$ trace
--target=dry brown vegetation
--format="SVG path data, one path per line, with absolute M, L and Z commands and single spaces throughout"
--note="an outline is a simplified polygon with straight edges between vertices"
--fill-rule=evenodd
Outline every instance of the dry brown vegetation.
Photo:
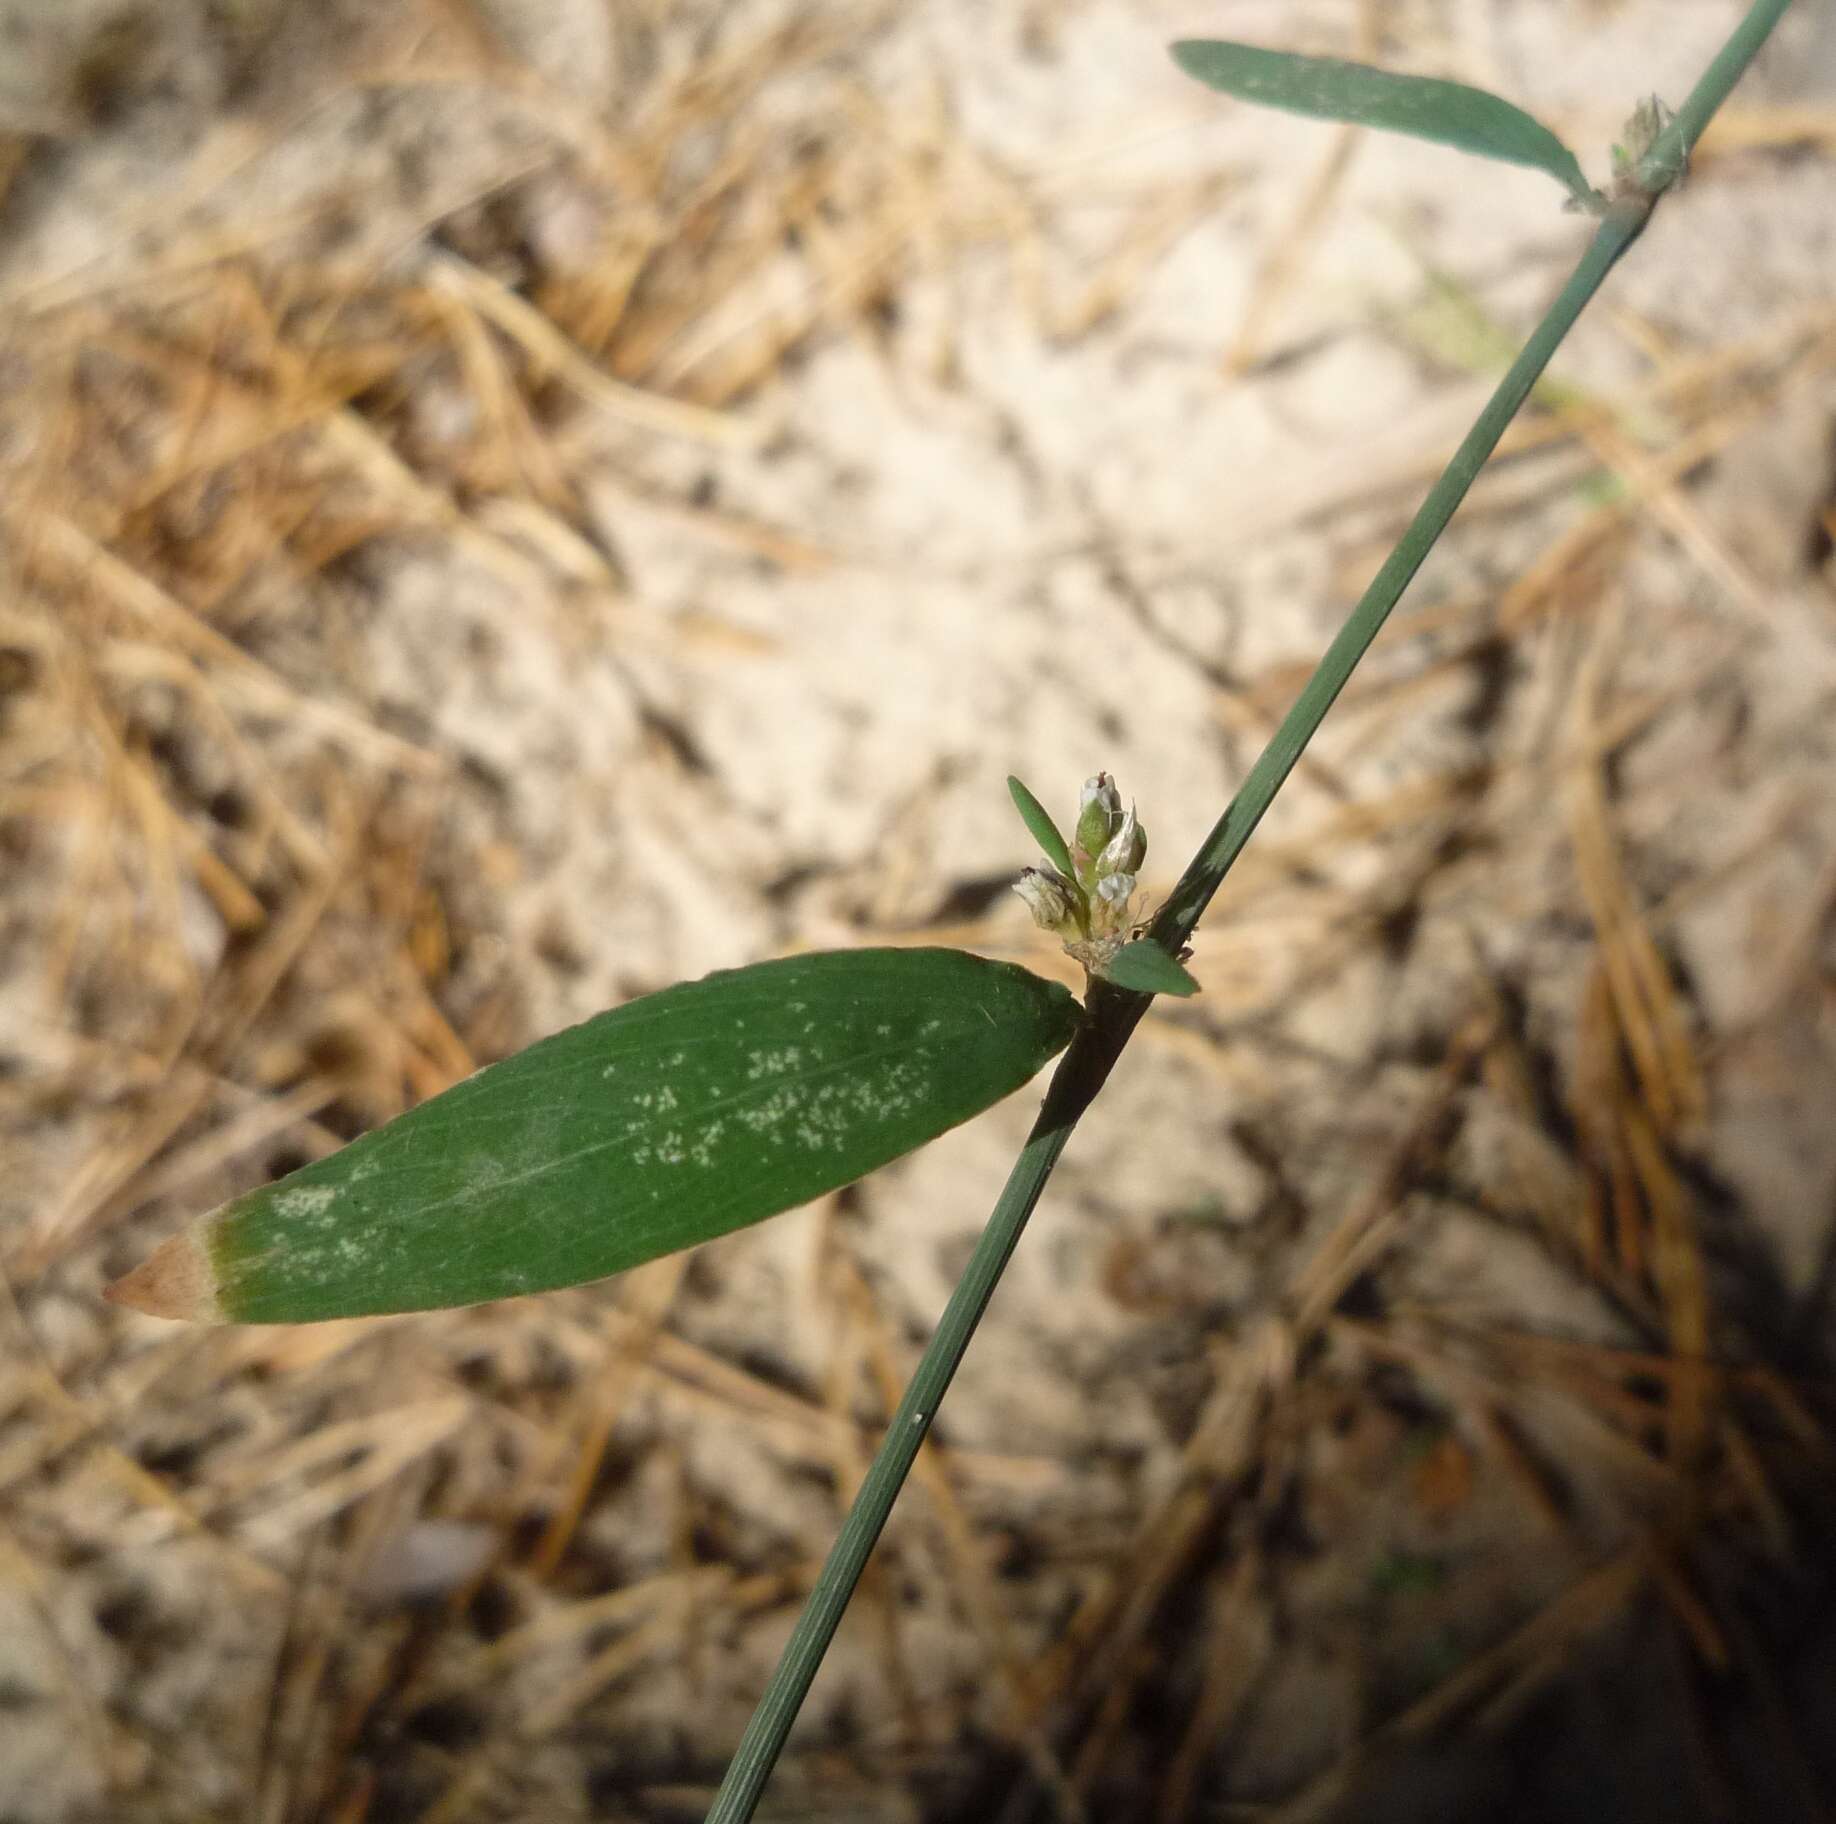
M 1020 1117 L 764 1234 L 575 1293 L 432 1319 L 193 1334 L 105 1310 L 96 1288 L 204 1202 L 347 1139 L 569 1016 L 746 954 L 831 942 L 955 943 L 1060 970 L 1000 888 L 1020 853 L 999 777 L 1109 764 L 1142 792 L 1164 876 L 1294 691 L 1331 621 L 1409 510 L 1523 302 L 1505 265 L 1431 278 L 1355 326 L 1450 411 L 1269 477 L 1239 600 L 1207 595 L 1214 545 L 1119 519 L 1058 393 L 1031 422 L 976 389 L 1003 358 L 1112 379 L 1162 357 L 1139 299 L 1222 207 L 1273 181 L 1232 154 L 1138 174 L 1087 149 L 1031 167 L 980 128 L 947 61 L 892 91 L 862 61 L 918 31 L 897 9 L 621 9 L 610 103 L 467 0 L 433 0 L 289 87 L 284 8 L 232 8 L 247 91 L 168 129 L 105 44 L 56 108 L 0 114 L 0 229 L 55 213 L 75 145 L 166 146 L 171 165 L 92 248 L 15 260 L 0 277 L 0 1326 L 0 1732 L 6 1818 L 358 1820 L 697 1816 L 892 1403 Z M 866 1587 L 782 1777 L 779 1816 L 1362 1819 L 1586 1800 L 1607 1816 L 1828 1816 L 1832 1236 L 1836 874 L 1830 801 L 1836 309 L 1813 230 L 1836 139 L 1827 105 L 1759 94 L 1719 126 L 1665 241 L 1603 308 L 1592 353 L 1518 425 L 1440 569 L 1405 605 L 1202 936 L 1200 1003 L 1157 1015 L 1039 1225 Z M 1280 389 L 1342 330 L 1285 333 L 1351 204 L 1359 141 L 1323 133 L 1272 224 L 1232 220 L 1253 260 L 1235 309 L 1167 358 L 1217 411 L 1319 412 Z M 887 507 L 854 457 L 810 464 L 809 424 L 840 392 L 887 453 L 938 430 L 1015 458 L 1042 541 L 966 559 Z M 1008 679 L 918 753 L 831 691 L 848 614 L 888 646 L 880 692 L 930 639 L 987 627 L 977 662 Z M 452 107 L 492 122 L 465 168 L 370 199 L 364 135 L 413 150 Z M 1296 42 L 1450 68 L 1424 7 L 1315 18 Z M 352 165 L 300 193 L 252 174 L 366 95 L 409 110 L 344 130 Z M 988 57 L 1069 56 L 1087 8 L 1036 6 Z M 1805 235 L 1797 289 L 1741 291 L 1741 254 Z M 1052 668 L 1095 628 L 1119 658 L 1117 696 Z M 1157 747 L 1155 678 L 1169 679 L 1168 742 L 1206 731 L 1186 782 Z M 1675 272 L 1727 262 L 1722 303 L 1696 307 Z

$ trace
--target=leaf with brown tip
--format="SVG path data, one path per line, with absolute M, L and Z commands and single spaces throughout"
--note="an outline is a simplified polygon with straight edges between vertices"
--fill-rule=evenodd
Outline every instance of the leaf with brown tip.
M 1019 1087 L 1070 1040 L 1081 1010 L 1065 989 L 1019 968 L 944 949 L 880 950 L 805 955 L 718 974 L 645 997 L 551 1037 L 455 1086 L 349 1146 L 206 1215 L 109 1290 L 111 1299 L 160 1316 L 245 1322 L 294 1322 L 459 1305 L 583 1283 L 731 1231 L 840 1188 L 967 1119 Z

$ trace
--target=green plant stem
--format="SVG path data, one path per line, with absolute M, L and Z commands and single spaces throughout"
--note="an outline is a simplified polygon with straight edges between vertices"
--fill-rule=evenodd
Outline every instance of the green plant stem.
M 1149 999 L 1093 981 L 1085 1020 L 1055 1072 L 1039 1116 L 908 1386 L 729 1767 L 706 1824 L 739 1824 L 749 1820 L 871 1552 L 1011 1254 L 1077 1121 L 1106 1079 Z
M 1649 216 L 1649 203 L 1624 202 L 1613 205 L 1562 291 L 1514 361 L 1397 544 L 1375 576 L 1155 920 L 1152 935 L 1177 954 L 1332 705 L 1547 366 L 1553 354 L 1614 265 L 1636 239 Z
M 707 1824 L 747 1824 L 867 1561 L 1028 1218 L 1081 1115 L 1101 1089 L 1149 1000 L 1093 980 L 1085 1022 L 1056 1071 L 1034 1128 L 917 1368 L 707 1814 Z M 1756 0 L 1640 168 L 1654 174 L 1651 194 L 1612 203 L 1571 277 L 1505 376 L 1162 909 L 1151 934 L 1177 954 L 1322 720 L 1564 338 L 1618 260 L 1642 232 L 1667 172 L 1677 169 L 1791 0 Z
M 1755 0 L 1658 138 L 1640 167 L 1649 188 L 1660 189 L 1668 176 L 1681 169 L 1709 123 L 1791 5 L 1793 0 Z
M 1643 230 L 1657 198 L 1682 168 L 1708 123 L 1792 1 L 1757 0 L 1641 162 L 1640 174 L 1650 187 L 1649 195 L 1622 198 L 1611 204 L 1575 271 L 1511 366 L 1392 552 L 1378 572 L 1155 920 L 1152 935 L 1177 954 L 1323 719 L 1565 337 L 1606 276 Z

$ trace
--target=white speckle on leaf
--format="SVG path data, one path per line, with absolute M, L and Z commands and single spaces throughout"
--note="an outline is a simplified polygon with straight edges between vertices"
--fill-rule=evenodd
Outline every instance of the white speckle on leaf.
M 321 1185 L 283 1187 L 274 1193 L 274 1209 L 276 1214 L 286 1220 L 304 1220 L 323 1215 L 338 1198 L 340 1192 L 334 1187 Z
M 714 1162 L 714 1149 L 726 1127 L 726 1120 L 722 1118 L 709 1123 L 689 1146 L 689 1156 L 694 1163 L 703 1168 L 710 1168 Z
M 756 1081 L 764 1077 L 784 1075 L 796 1069 L 801 1061 L 802 1053 L 800 1047 L 790 1046 L 770 1051 L 755 1050 L 748 1053 L 749 1068 L 747 1075 L 748 1081 Z
M 773 1134 L 781 1123 L 798 1111 L 803 1099 L 802 1092 L 787 1086 L 776 1090 L 765 1100 L 752 1107 L 738 1110 L 736 1118 L 754 1134 Z

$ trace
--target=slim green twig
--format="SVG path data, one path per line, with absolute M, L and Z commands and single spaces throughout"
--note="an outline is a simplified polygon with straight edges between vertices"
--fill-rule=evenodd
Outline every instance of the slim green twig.
M 1076 1122 L 1100 1088 L 1149 1000 L 1093 981 L 1086 1019 L 1055 1072 L 1038 1119 L 916 1369 L 729 1767 L 707 1824 L 741 1824 L 750 1817 L 861 1574 L 990 1298 Z
M 1378 572 L 1156 918 L 1152 935 L 1177 953 L 1395 605 L 1443 531 L 1560 344 L 1611 269 L 1641 232 L 1651 205 L 1639 199 L 1614 205 L 1553 305 L 1513 363 L 1395 547 Z
M 1054 1074 L 1045 1103 L 891 1423 L 707 1815 L 707 1824 L 747 1824 L 874 1546 L 1018 1239 L 1081 1115 L 1099 1092 L 1149 1001 L 1093 980 L 1086 1020 Z M 1326 714 L 1582 310 L 1645 226 L 1656 198 L 1682 167 L 1705 126 L 1790 4 L 1790 0 L 1757 0 L 1638 167 L 1645 192 L 1621 197 L 1610 206 L 1570 279 L 1509 370 L 1159 914 L 1152 935 L 1177 954 Z
M 1438 538 L 1556 350 L 1614 265 L 1643 230 L 1657 198 L 1679 174 L 1704 129 L 1792 1 L 1757 0 L 1638 165 L 1638 175 L 1646 190 L 1612 203 L 1575 271 L 1504 377 L 1400 540 L 1365 592 L 1154 922 L 1153 935 L 1177 954 L 1326 714 Z
M 1649 151 L 1642 173 L 1648 188 L 1659 189 L 1681 169 L 1710 122 L 1791 5 L 1792 0 L 1755 0 Z

